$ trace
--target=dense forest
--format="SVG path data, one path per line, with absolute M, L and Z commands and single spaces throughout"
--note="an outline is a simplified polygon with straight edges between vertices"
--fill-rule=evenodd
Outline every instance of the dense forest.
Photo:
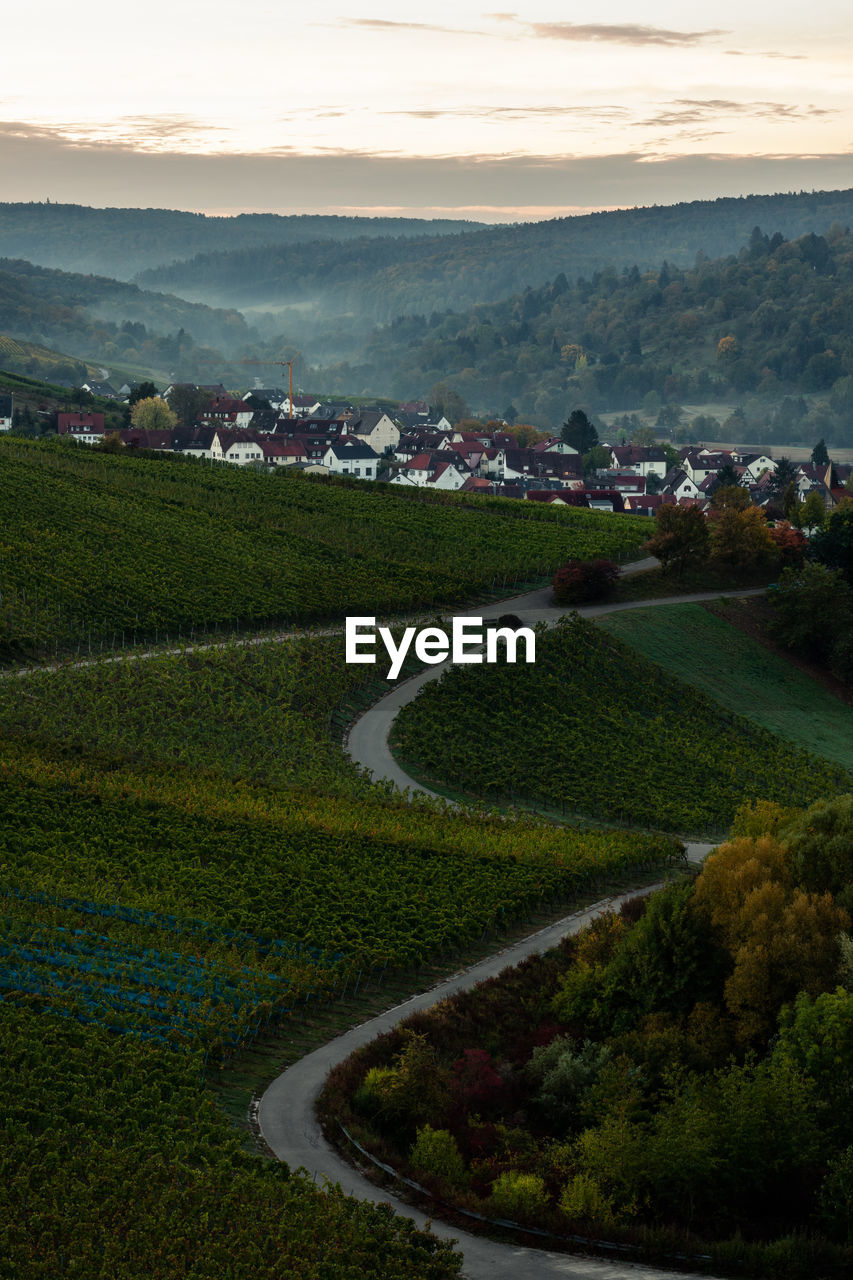
M 539 289 L 528 289 L 498 303 L 465 311 L 408 315 L 376 330 L 365 345 L 363 365 L 329 371 L 335 382 L 380 385 L 399 395 L 444 381 L 473 408 L 505 413 L 510 403 L 526 419 L 545 426 L 559 422 L 572 398 L 598 411 L 619 411 L 722 400 L 756 400 L 766 424 L 776 409 L 775 438 L 788 438 L 808 414 L 804 394 L 819 400 L 818 418 L 801 429 L 840 444 L 849 439 L 853 384 L 853 233 L 837 224 L 821 235 L 810 233 L 792 242 L 755 228 L 741 252 L 715 261 L 702 260 L 687 270 L 665 263 L 655 271 L 610 268 L 571 283 L 563 273 Z M 664 414 L 664 425 L 678 426 L 678 413 Z
M 337 242 L 365 236 L 441 236 L 478 228 L 481 224 L 462 221 L 308 215 L 243 214 L 229 217 L 166 209 L 91 208 L 72 204 L 34 203 L 0 203 L 0 256 L 19 257 L 65 270 L 107 274 L 125 281 L 144 269 L 202 253 L 332 239 Z
M 331 240 L 285 246 L 243 247 L 228 253 L 208 252 L 184 262 L 143 273 L 139 283 L 217 305 L 275 308 L 301 300 L 319 304 L 324 313 L 351 312 L 367 320 L 386 321 L 404 312 L 466 307 L 496 300 L 528 286 L 539 286 L 563 272 L 570 280 L 612 267 L 657 267 L 665 259 L 683 268 L 692 265 L 698 252 L 713 258 L 732 252 L 747 239 L 756 222 L 779 230 L 788 238 L 825 230 L 833 221 L 853 221 L 853 190 L 845 192 L 751 197 L 625 210 L 485 229 L 455 238 L 376 238 L 372 232 L 347 243 Z
M 239 311 L 222 311 L 149 291 L 105 277 L 69 273 L 37 266 L 20 260 L 0 259 L 0 333 L 61 350 L 82 360 L 98 360 L 108 365 L 144 365 L 152 369 L 174 370 L 180 363 L 193 368 L 199 361 L 251 348 L 255 335 Z M 203 351 L 200 344 L 211 344 L 211 350 Z

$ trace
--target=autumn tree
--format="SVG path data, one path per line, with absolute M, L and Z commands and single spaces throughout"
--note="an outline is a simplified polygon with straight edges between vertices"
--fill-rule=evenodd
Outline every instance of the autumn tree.
M 147 397 L 136 402 L 131 411 L 131 423 L 134 428 L 146 430 L 170 429 L 177 425 L 177 416 L 165 400 L 155 397 Z
M 735 507 L 728 507 L 718 512 L 710 522 L 710 555 L 713 562 L 737 570 L 748 570 L 769 565 L 776 559 L 777 552 L 768 527 L 765 510 L 750 505 L 740 510 Z
M 709 531 L 704 515 L 695 507 L 685 508 L 669 503 L 664 503 L 655 512 L 655 532 L 644 546 L 644 551 L 660 560 L 664 573 L 673 571 L 680 577 L 686 568 L 700 565 L 707 559 L 709 547 Z

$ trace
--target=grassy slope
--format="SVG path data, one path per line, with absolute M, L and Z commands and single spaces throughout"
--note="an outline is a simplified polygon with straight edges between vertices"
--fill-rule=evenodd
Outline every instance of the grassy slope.
M 807 750 L 853 770 L 853 711 L 810 677 L 696 603 L 634 610 L 602 617 L 598 624 L 634 649 L 740 715 Z

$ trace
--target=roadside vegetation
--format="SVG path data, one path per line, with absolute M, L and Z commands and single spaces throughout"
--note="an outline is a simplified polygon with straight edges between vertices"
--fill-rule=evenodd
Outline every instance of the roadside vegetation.
M 853 1010 L 850 926 L 853 862 L 853 796 L 819 801 L 804 812 L 763 802 L 740 809 L 731 841 L 711 854 L 696 880 L 679 883 L 604 917 L 551 951 L 409 1019 L 347 1060 L 329 1076 L 320 1105 L 331 1134 L 340 1140 L 339 1122 L 357 1140 L 442 1203 L 444 1213 L 456 1209 L 546 1232 L 545 1245 L 608 1242 L 639 1256 L 737 1275 L 842 1277 L 853 1264 L 851 1213 Z

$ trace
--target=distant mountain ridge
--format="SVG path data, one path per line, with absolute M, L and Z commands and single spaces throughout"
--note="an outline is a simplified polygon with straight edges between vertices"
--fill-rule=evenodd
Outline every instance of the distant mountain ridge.
M 229 217 L 166 209 L 102 209 L 79 205 L 32 202 L 28 203 L 0 203 L 0 257 L 22 258 L 40 265 L 66 270 L 106 275 L 126 281 L 144 270 L 201 253 L 329 239 L 344 241 L 356 237 L 407 237 L 452 235 L 483 226 L 478 222 L 328 215 L 241 214 Z
M 212 253 L 144 272 L 137 278 L 145 287 L 162 289 L 217 306 L 278 308 L 308 300 L 328 315 L 352 313 L 366 320 L 385 322 L 401 314 L 438 312 L 497 301 L 526 287 L 539 287 L 562 272 L 571 282 L 610 267 L 659 267 L 664 260 L 683 268 L 692 266 L 698 254 L 717 259 L 740 248 L 756 225 L 793 239 L 810 232 L 823 233 L 833 222 L 853 223 L 853 190 L 741 197 L 624 210 L 469 231 L 464 236 L 380 239 L 363 237 L 344 243 L 332 240 Z

